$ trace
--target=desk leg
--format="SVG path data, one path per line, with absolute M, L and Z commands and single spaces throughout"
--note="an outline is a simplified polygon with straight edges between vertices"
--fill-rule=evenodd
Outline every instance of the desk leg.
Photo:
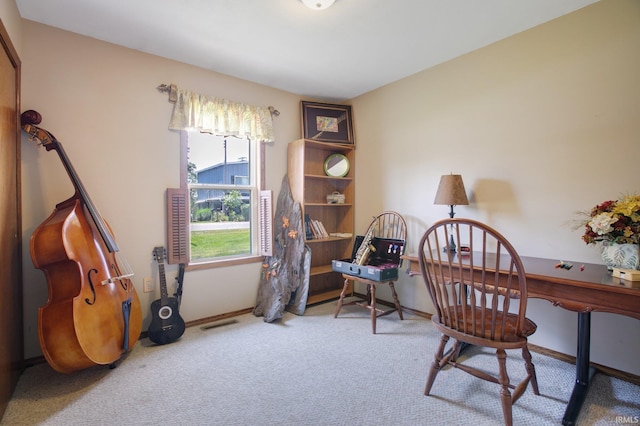
M 595 368 L 590 367 L 590 322 L 591 316 L 590 312 L 580 312 L 578 315 L 578 335 L 576 365 L 576 381 L 562 422 L 564 426 L 575 425 L 579 412 L 587 394 L 589 384 L 595 372 Z

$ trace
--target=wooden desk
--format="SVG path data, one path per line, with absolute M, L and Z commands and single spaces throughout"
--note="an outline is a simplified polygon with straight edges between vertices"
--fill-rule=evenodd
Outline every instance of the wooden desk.
M 574 425 L 587 393 L 588 387 L 595 370 L 590 364 L 590 330 L 591 312 L 597 311 L 614 313 L 640 319 L 640 282 L 631 282 L 614 278 L 604 265 L 584 263 L 584 270 L 580 270 L 583 263 L 575 262 L 570 270 L 555 267 L 559 260 L 521 256 L 527 278 L 528 297 L 548 300 L 554 305 L 578 313 L 578 331 L 576 365 L 576 382 L 563 419 L 563 425 Z M 421 275 L 417 254 L 401 256 L 408 263 L 407 272 L 410 276 Z

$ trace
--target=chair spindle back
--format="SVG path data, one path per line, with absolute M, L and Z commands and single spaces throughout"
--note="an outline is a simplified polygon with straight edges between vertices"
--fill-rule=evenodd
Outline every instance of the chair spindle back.
M 419 260 L 422 273 L 440 323 L 453 330 L 484 339 L 504 341 L 506 336 L 512 335 L 522 336 L 522 329 L 525 320 L 527 291 L 525 274 L 521 259 L 512 246 L 500 233 L 484 224 L 473 220 L 453 218 L 439 221 L 426 231 L 419 244 Z M 518 319 L 515 325 L 507 323 L 507 316 L 502 312 L 510 312 L 516 314 Z M 462 254 L 449 248 L 468 246 L 471 252 Z

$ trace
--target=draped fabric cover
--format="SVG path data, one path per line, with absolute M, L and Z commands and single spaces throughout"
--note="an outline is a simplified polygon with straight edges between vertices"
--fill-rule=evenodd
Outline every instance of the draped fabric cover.
M 253 312 L 254 316 L 264 316 L 264 322 L 271 322 L 281 319 L 286 309 L 298 315 L 303 315 L 307 300 L 311 253 L 304 241 L 304 228 L 301 205 L 293 199 L 288 177 L 286 173 L 283 178 L 277 202 L 274 224 L 274 247 L 273 256 L 264 259 L 256 302 Z
M 253 140 L 268 142 L 274 141 L 272 116 L 269 108 L 253 106 L 178 89 L 174 108 L 169 128 L 173 130 L 196 130 L 221 135 L 247 137 Z

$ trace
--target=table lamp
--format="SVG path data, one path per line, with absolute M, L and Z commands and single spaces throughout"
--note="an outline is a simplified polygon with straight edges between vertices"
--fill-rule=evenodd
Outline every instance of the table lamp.
M 437 191 L 434 202 L 437 205 L 450 205 L 450 218 L 454 218 L 454 205 L 468 205 L 469 203 L 467 198 L 463 181 L 461 175 L 450 174 L 441 176 L 440 182 Z M 452 232 L 448 249 L 452 252 L 456 252 L 456 246 Z

